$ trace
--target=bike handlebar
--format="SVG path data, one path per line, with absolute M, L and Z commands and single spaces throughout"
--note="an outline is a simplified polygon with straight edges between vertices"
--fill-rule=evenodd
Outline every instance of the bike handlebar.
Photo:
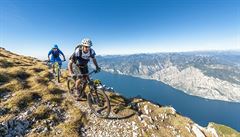
M 55 61 L 48 60 L 47 63 L 56 62 L 65 62 L 67 60 Z

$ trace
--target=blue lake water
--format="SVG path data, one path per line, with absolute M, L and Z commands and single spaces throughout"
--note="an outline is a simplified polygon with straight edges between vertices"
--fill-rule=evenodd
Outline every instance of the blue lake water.
M 102 72 L 95 75 L 94 78 L 101 79 L 102 83 L 106 85 L 114 88 L 114 90 L 127 97 L 134 97 L 139 95 L 143 98 L 163 105 L 168 105 L 173 107 L 181 114 L 190 118 L 195 122 L 202 126 L 207 126 L 208 122 L 213 122 L 226 125 L 240 131 L 240 103 L 233 103 L 222 101 L 211 100 L 189 95 L 179 90 L 173 88 L 161 82 L 152 80 L 147 80 L 134 77 L 115 74 L 104 72 Z
M 208 122 L 213 122 L 226 125 L 240 131 L 240 103 L 234 103 L 222 101 L 211 100 L 189 95 L 179 90 L 173 88 L 161 82 L 153 80 L 148 80 L 129 76 L 114 74 L 102 71 L 101 73 L 97 73 L 92 77 L 100 79 L 102 83 L 110 87 L 113 87 L 115 91 L 126 97 L 135 97 L 140 95 L 142 98 L 158 103 L 162 105 L 168 105 L 174 107 L 181 115 L 186 116 L 190 118 L 195 122 L 202 126 L 207 126 Z M 66 68 L 65 64 L 63 68 Z

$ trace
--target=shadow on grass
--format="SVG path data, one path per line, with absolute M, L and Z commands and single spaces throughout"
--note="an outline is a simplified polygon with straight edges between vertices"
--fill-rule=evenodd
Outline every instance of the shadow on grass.
M 13 67 L 14 65 L 15 64 L 6 60 L 0 60 L 0 67 L 4 68 Z
M 44 69 L 38 68 L 33 68 L 32 70 L 37 73 L 44 71 Z
M 27 96 L 26 96 L 20 99 L 17 104 L 17 107 L 21 109 L 26 109 L 24 108 L 28 107 L 29 103 L 31 102 L 35 102 L 42 98 L 38 93 L 33 93 L 35 92 L 29 94 L 31 95 Z
M 63 95 L 61 94 L 65 93 L 65 91 L 57 88 L 53 88 L 55 89 L 51 89 L 49 92 L 52 94 L 57 95 L 55 94 L 59 95 Z
M 0 99 L 5 98 L 3 97 L 7 95 L 11 92 L 12 92 L 10 89 L 6 88 L 0 88 Z
M 10 81 L 9 76 L 8 78 L 8 74 L 0 74 L 0 85 L 2 85 Z
M 19 71 L 14 74 L 12 74 L 12 77 L 18 78 L 19 79 L 23 81 L 24 81 L 31 76 L 30 74 L 24 71 Z

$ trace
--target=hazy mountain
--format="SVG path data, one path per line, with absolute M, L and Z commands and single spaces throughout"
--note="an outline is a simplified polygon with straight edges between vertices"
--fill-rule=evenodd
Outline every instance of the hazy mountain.
M 99 56 L 98 61 L 103 69 L 104 70 L 109 72 L 134 76 L 148 79 L 152 79 L 161 81 L 171 86 L 181 90 L 191 95 L 199 96 L 205 98 L 236 102 L 240 102 L 240 51 L 214 51 L 210 52 L 206 51 L 201 52 L 191 52 L 169 53 L 143 54 L 138 54 L 123 56 Z
M 66 85 L 67 76 L 67 72 L 63 70 L 62 75 L 61 83 L 59 84 L 54 81 L 47 65 L 43 62 L 35 58 L 17 55 L 2 48 L 0 48 L 0 137 L 17 136 L 63 136 L 75 137 L 82 136 L 102 136 L 106 137 L 119 136 L 129 137 L 136 136 L 157 136 L 176 137 L 184 136 L 195 137 L 193 136 L 202 137 L 239 136 L 238 132 L 226 126 L 213 123 L 209 123 L 208 127 L 201 127 L 190 119 L 179 114 L 174 108 L 151 103 L 151 102 L 141 99 L 134 98 L 128 99 L 123 97 L 116 93 L 108 92 L 107 93 L 110 99 L 112 110 L 108 119 L 99 118 L 94 115 L 89 108 L 86 101 L 77 101 L 72 97 L 69 96 Z

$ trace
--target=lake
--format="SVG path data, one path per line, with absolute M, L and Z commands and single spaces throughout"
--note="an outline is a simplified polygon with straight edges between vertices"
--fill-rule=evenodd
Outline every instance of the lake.
M 190 118 L 195 122 L 202 126 L 207 126 L 208 122 L 213 122 L 226 125 L 240 131 L 240 103 L 235 103 L 227 102 L 223 101 L 211 100 L 189 95 L 183 92 L 165 84 L 161 82 L 153 80 L 148 80 L 129 76 L 114 74 L 106 72 L 100 72 L 102 73 L 95 74 L 94 78 L 101 79 L 102 83 L 108 86 L 113 87 L 115 91 L 116 91 L 122 95 L 128 97 L 133 97 L 140 96 L 145 99 L 158 103 L 162 105 L 166 105 L 174 107 L 181 115 L 186 116 Z
M 195 122 L 202 126 L 207 126 L 208 122 L 213 122 L 226 125 L 240 131 L 240 103 L 235 103 L 227 102 L 223 101 L 211 100 L 189 95 L 183 92 L 161 82 L 153 80 L 149 80 L 128 76 L 110 73 L 102 71 L 101 73 L 96 73 L 93 77 L 101 80 L 103 84 L 107 85 L 109 87 L 113 87 L 115 91 L 126 97 L 133 97 L 140 96 L 145 99 L 158 103 L 162 105 L 166 105 L 174 107 L 181 115 L 191 118 Z M 65 69 L 66 67 L 64 64 L 63 66 Z

